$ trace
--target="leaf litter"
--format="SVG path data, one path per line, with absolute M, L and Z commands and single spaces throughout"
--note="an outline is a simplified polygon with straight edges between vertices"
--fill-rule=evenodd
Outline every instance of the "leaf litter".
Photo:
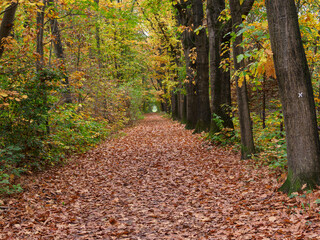
M 21 194 L 3 199 L 0 208 L 0 239 L 7 239 L 320 239 L 320 209 L 316 200 L 320 198 L 320 191 L 297 194 L 290 197 L 276 191 L 279 185 L 276 174 L 266 167 L 257 167 L 253 161 L 241 161 L 239 155 L 235 154 L 231 150 L 218 148 L 202 140 L 199 135 L 193 135 L 191 131 L 185 130 L 183 125 L 151 113 L 135 126 L 124 130 L 124 136 L 109 140 L 85 154 L 75 157 L 67 166 L 29 177 L 23 181 L 25 191 Z

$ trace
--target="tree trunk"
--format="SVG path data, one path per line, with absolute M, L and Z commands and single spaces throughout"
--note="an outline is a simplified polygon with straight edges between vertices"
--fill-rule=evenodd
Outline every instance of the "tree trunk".
M 184 1 L 180 4 L 174 5 L 178 12 L 177 16 L 179 24 L 186 27 L 182 35 L 182 43 L 184 51 L 186 66 L 187 77 L 185 85 L 187 94 L 186 95 L 186 129 L 193 129 L 196 127 L 197 119 L 197 101 L 195 79 L 195 62 L 191 58 L 191 50 L 195 48 L 195 36 L 194 32 L 189 30 L 192 26 L 193 22 L 193 18 L 192 13 L 190 9 L 191 1 Z
M 246 82 L 244 78 L 241 84 L 239 81 L 239 77 L 235 76 L 237 93 L 237 97 L 239 112 L 239 118 L 241 134 L 241 159 L 248 159 L 255 151 L 252 128 L 247 92 Z M 233 30 L 237 33 L 241 29 L 239 26 L 242 22 L 242 16 L 241 11 L 240 0 L 230 0 L 230 6 L 233 26 Z M 237 62 L 237 56 L 244 53 L 243 47 L 240 46 L 242 42 L 242 33 L 236 37 L 233 43 L 234 66 L 236 71 L 241 71 L 244 67 L 244 61 Z
M 194 21 L 194 29 L 198 31 L 195 34 L 195 43 L 197 56 L 196 61 L 196 83 L 197 89 L 198 117 L 195 132 L 209 131 L 211 122 L 211 114 L 209 96 L 209 74 L 208 43 L 208 39 L 205 28 L 203 26 L 203 20 L 204 16 L 202 0 L 193 0 L 192 5 L 192 9 Z
M 212 112 L 220 117 L 223 121 L 224 127 L 233 128 L 233 123 L 230 116 L 228 112 L 228 108 L 231 104 L 230 77 L 230 71 L 225 72 L 224 70 L 220 68 L 221 60 L 230 57 L 229 51 L 226 51 L 221 57 L 221 48 L 222 38 L 225 42 L 231 40 L 223 36 L 222 27 L 223 23 L 219 19 L 220 14 L 225 8 L 225 0 L 208 0 L 207 4 L 207 8 L 209 40 L 210 64 L 211 97 Z M 213 134 L 221 130 L 215 123 L 216 122 L 212 121 L 211 126 L 211 131 Z
M 172 91 L 171 94 L 171 106 L 172 116 L 173 120 L 178 120 L 179 118 L 179 111 L 178 94 L 174 92 L 176 91 Z
M 220 69 L 221 73 L 222 71 L 222 88 L 220 96 L 220 101 L 221 105 L 220 106 L 222 110 L 222 119 L 224 122 L 224 127 L 232 129 L 234 129 L 234 126 L 232 118 L 232 113 L 231 92 L 231 78 L 230 67 L 229 67 L 225 70 L 221 68 Z M 223 37 L 222 42 L 229 50 L 224 51 L 224 52 L 221 57 L 222 60 L 227 62 L 230 58 L 230 45 L 231 38 L 230 40 L 230 35 Z
M 196 87 L 195 82 L 194 69 L 195 67 L 190 58 L 191 51 L 191 47 L 186 46 L 185 49 L 185 54 L 187 71 L 187 75 L 186 92 L 187 92 L 186 99 L 186 110 L 187 108 L 186 115 L 186 129 L 195 129 L 197 121 L 197 104 Z M 190 35 L 192 34 L 191 32 Z
M 180 91 L 179 98 L 179 118 L 181 123 L 185 123 L 186 121 L 186 95 L 184 94 Z
M 36 66 L 38 72 L 42 70 L 44 65 L 44 47 L 43 43 L 44 31 L 44 20 L 46 4 L 45 0 L 43 2 L 43 6 L 38 8 L 41 8 L 41 10 L 37 12 L 36 23 L 37 21 L 37 40 L 36 51 L 38 55 L 37 57 Z
M 46 0 L 42 0 L 43 6 L 39 7 L 40 9 L 37 13 L 36 21 L 37 25 L 36 51 L 38 56 L 37 55 L 36 66 L 37 74 L 39 78 L 41 86 L 38 90 L 39 92 L 39 96 L 41 96 L 43 102 L 41 107 L 46 109 L 44 113 L 45 115 L 49 109 L 48 105 L 48 101 L 47 82 L 46 84 L 47 77 L 44 70 L 45 66 L 44 57 L 44 45 L 43 41 L 44 35 L 44 23 L 46 4 Z M 49 134 L 50 132 L 49 122 L 48 118 L 49 117 L 44 115 L 45 119 L 46 129 L 46 134 Z M 38 134 L 41 135 L 41 133 Z
M 182 118 L 182 122 L 185 123 L 187 118 L 187 96 L 185 95 L 183 95 L 183 107 Z
M 181 121 L 182 117 L 181 119 L 182 114 L 180 113 L 182 113 L 181 109 L 182 105 L 181 98 L 181 92 L 179 88 L 179 91 L 177 93 L 178 107 L 178 120 Z
M 275 68 L 280 91 L 285 124 L 287 146 L 288 166 L 288 173 L 287 180 L 279 190 L 288 193 L 299 191 L 305 183 L 309 189 L 314 188 L 320 181 L 320 160 L 319 139 L 317 127 L 314 98 L 310 74 L 301 38 L 296 8 L 294 0 L 266 0 L 267 15 L 268 19 L 271 44 L 274 55 Z
M 101 51 L 101 43 L 100 32 L 100 28 L 99 23 L 96 23 L 96 31 L 95 35 L 97 48 L 98 60 L 99 68 L 103 67 L 102 66 Z M 95 0 L 94 1 L 97 5 L 98 10 L 99 8 L 100 0 Z M 99 18 L 99 15 L 98 16 Z
M 230 116 L 231 100 L 231 83 L 230 79 L 231 77 L 230 68 L 225 69 L 224 71 L 221 67 L 220 70 L 222 73 L 222 90 L 220 94 L 220 101 L 224 106 L 225 104 L 226 108 L 222 110 L 227 114 L 227 118 L 225 120 L 225 127 L 234 128 L 232 120 Z M 222 44 L 228 49 L 230 49 L 230 42 L 231 40 L 229 35 L 227 36 L 223 36 L 222 40 Z M 230 59 L 230 50 L 225 50 L 221 57 L 222 60 L 227 61 Z
M 262 126 L 264 130 L 266 127 L 266 76 L 265 74 L 263 78 L 262 91 L 262 120 L 263 126 Z
M 65 104 L 66 103 L 72 103 L 72 99 L 71 95 L 70 86 L 68 75 L 66 71 L 65 60 L 64 49 L 62 43 L 61 34 L 58 21 L 56 18 L 50 18 L 50 25 L 52 34 L 54 37 L 53 44 L 54 42 L 54 50 L 57 58 L 60 60 L 61 70 L 64 76 L 64 82 L 63 80 L 64 87 L 64 91 L 63 96 Z M 54 0 L 49 0 L 48 4 L 54 9 Z
M 2 57 L 4 50 L 5 40 L 9 35 L 13 27 L 13 24 L 15 15 L 18 5 L 18 3 L 12 3 L 9 7 L 5 9 L 5 12 L 1 23 L 0 30 L 0 58 Z

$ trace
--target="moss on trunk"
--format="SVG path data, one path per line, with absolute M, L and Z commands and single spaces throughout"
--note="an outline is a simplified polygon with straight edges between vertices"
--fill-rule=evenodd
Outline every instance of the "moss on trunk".
M 199 120 L 196 125 L 195 129 L 193 133 L 200 133 L 204 131 L 207 132 L 209 132 L 210 128 L 210 123 L 207 123 L 201 120 Z
M 221 129 L 216 122 L 212 121 L 211 120 L 210 133 L 211 137 L 212 136 L 216 133 L 220 132 L 221 130 Z
M 182 118 L 180 121 L 180 123 L 185 124 L 186 124 L 187 120 L 186 122 L 186 118 Z
M 279 191 L 286 193 L 289 195 L 294 192 L 298 192 L 302 190 L 302 187 L 306 184 L 306 186 L 303 190 L 311 190 L 315 188 L 318 182 L 319 177 L 318 176 L 314 174 L 313 176 L 294 176 L 293 172 L 289 168 L 286 181 L 284 183 L 278 190 Z
M 186 129 L 191 130 L 195 128 L 194 124 L 191 122 L 186 120 L 185 130 Z

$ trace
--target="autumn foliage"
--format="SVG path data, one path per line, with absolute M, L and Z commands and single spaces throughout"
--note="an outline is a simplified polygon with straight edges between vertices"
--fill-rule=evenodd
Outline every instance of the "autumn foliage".
M 312 117 L 313 141 L 318 139 L 314 108 L 319 114 L 320 106 L 319 42 L 320 38 L 319 1 L 240 0 L 25 0 L 1 0 L 0 8 L 0 239 L 7 239 L 193 239 L 319 239 L 320 201 L 318 169 L 310 168 L 316 179 L 309 185 L 308 176 L 295 174 L 291 169 L 303 169 L 292 165 L 305 163 L 307 158 L 290 161 L 289 129 L 299 131 L 289 126 L 298 115 L 303 122 L 308 114 L 301 116 L 298 108 L 288 114 L 287 108 L 296 103 Z M 294 43 L 301 36 L 302 43 L 297 47 L 282 43 L 292 35 L 280 36 L 277 29 L 286 19 L 288 25 L 296 23 Z M 288 66 L 279 66 L 286 54 L 280 54 L 284 48 L 289 54 L 299 52 L 302 57 L 285 62 L 291 63 L 298 59 L 304 67 L 287 73 Z M 283 22 L 279 20 L 276 3 L 295 11 L 288 17 L 284 12 Z M 287 177 L 287 196 L 277 191 Z M 293 136 L 303 151 L 307 143 L 299 136 Z M 288 77 L 284 82 L 279 76 L 279 69 Z M 308 86 L 307 93 L 294 87 Z M 283 89 L 293 89 L 285 97 Z M 313 159 L 320 159 L 316 148 Z M 283 49 L 274 48 L 281 41 Z M 163 113 L 145 115 L 151 111 Z M 294 76 L 304 76 L 295 81 Z M 275 24 L 269 24 L 271 16 Z
M 71 153 L 85 151 L 127 124 L 140 118 L 142 112 L 151 108 L 150 102 L 156 102 L 154 95 L 147 92 L 151 87 L 149 79 L 153 62 L 148 60 L 154 51 L 145 33 L 145 27 L 138 20 L 138 13 L 133 10 L 133 5 L 126 3 L 117 3 L 108 1 L 40 1 L 20 1 L 13 23 L 14 27 L 9 36 L 2 39 L 1 44 L 5 52 L 0 60 L 0 155 L 1 167 L 0 171 L 1 191 L 5 193 L 20 191 L 20 187 L 13 182 L 20 174 L 59 164 Z M 0 7 L 0 21 L 11 5 L 11 1 L 2 1 Z

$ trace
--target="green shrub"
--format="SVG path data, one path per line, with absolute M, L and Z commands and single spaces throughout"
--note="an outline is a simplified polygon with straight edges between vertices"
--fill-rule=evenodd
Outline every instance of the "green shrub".
M 213 133 L 214 132 L 210 132 L 206 134 L 206 138 L 216 145 L 220 145 L 225 146 L 230 145 L 234 145 L 238 143 L 239 143 L 239 138 L 235 133 L 234 129 L 228 128 L 224 128 L 224 124 L 223 126 L 224 121 L 221 118 L 221 117 L 214 113 L 213 114 L 212 121 L 217 128 L 221 130 L 220 131 Z
M 287 165 L 286 141 L 285 138 L 285 131 L 281 131 L 281 126 L 283 119 L 283 117 L 280 111 L 275 111 L 267 115 L 266 120 L 266 128 L 263 129 L 261 120 L 258 115 L 253 115 L 254 123 L 255 121 L 254 128 L 254 136 L 256 147 L 259 152 L 255 158 L 258 161 L 268 165 L 273 168 L 285 169 Z
M 68 105 L 67 108 L 62 107 L 57 111 L 52 114 L 50 119 L 51 133 L 48 140 L 47 145 L 50 146 L 50 156 L 62 157 L 66 154 L 69 154 L 75 152 L 83 152 L 94 146 L 107 137 L 113 129 L 111 129 L 107 121 L 102 119 L 96 119 L 86 115 L 79 113 L 76 105 Z M 118 122 L 119 127 L 123 127 L 125 125 Z

